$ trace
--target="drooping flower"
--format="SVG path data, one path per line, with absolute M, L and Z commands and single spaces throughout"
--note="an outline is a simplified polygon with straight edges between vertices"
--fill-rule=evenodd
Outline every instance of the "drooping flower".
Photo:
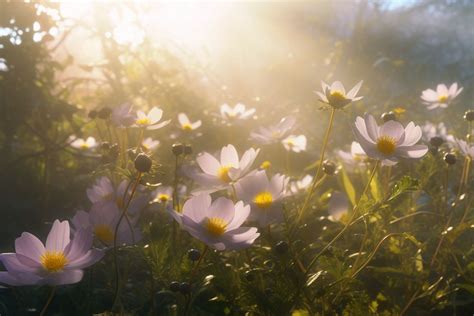
M 453 83 L 449 88 L 449 90 L 445 84 L 438 84 L 436 90 L 431 89 L 427 89 L 422 92 L 421 98 L 426 106 L 427 105 L 429 110 L 437 108 L 447 108 L 450 103 L 462 92 L 463 88 L 461 86 L 458 90 L 458 83 Z
M 163 127 L 169 124 L 171 120 L 164 121 L 160 123 L 158 122 L 162 119 L 163 112 L 162 110 L 157 108 L 158 107 L 154 107 L 146 114 L 145 112 L 141 111 L 137 111 L 137 115 L 136 119 L 135 124 L 138 127 L 145 128 L 148 130 L 155 130 Z
M 209 194 L 203 194 L 193 197 L 185 202 L 182 213 L 182 228 L 189 232 L 192 236 L 202 241 L 212 248 L 218 250 L 239 250 L 251 246 L 256 239 L 260 235 L 255 227 L 241 227 L 249 215 L 250 211 L 250 206 L 240 201 L 235 204 L 227 198 L 221 197 L 212 202 Z
M 153 191 L 152 196 L 154 197 L 153 202 L 163 203 L 167 203 L 171 201 L 172 201 L 173 195 L 173 188 L 170 186 L 160 186 L 155 190 Z
M 249 219 L 258 221 L 260 227 L 269 225 L 274 222 L 280 222 L 283 218 L 282 200 L 285 196 L 286 188 L 289 180 L 286 176 L 278 174 L 274 175 L 270 181 L 267 177 L 266 172 L 262 170 L 257 172 L 242 179 L 237 183 L 236 188 L 237 197 L 245 202 L 250 204 L 252 210 Z
M 322 92 L 316 92 L 322 102 L 326 103 L 335 108 L 338 109 L 342 108 L 351 103 L 362 99 L 364 97 L 357 95 L 362 85 L 363 81 L 359 81 L 347 94 L 343 85 L 340 81 L 336 81 L 329 85 L 322 81 Z
M 82 138 L 78 138 L 72 141 L 70 144 L 73 147 L 80 150 L 86 150 L 95 149 L 93 148 L 97 147 L 97 143 L 94 137 L 89 137 L 85 140 Z
M 286 150 L 291 151 L 298 153 L 306 150 L 307 140 L 305 135 L 301 135 L 297 136 L 295 135 L 291 135 L 282 140 L 283 145 Z
M 125 103 L 113 109 L 111 117 L 111 120 L 115 126 L 119 128 L 123 128 L 132 126 L 135 122 L 136 121 L 136 117 L 132 110 L 132 105 L 129 103 Z
M 382 126 L 378 126 L 373 116 L 366 114 L 364 118 L 358 116 L 355 123 L 354 133 L 357 140 L 368 156 L 375 159 L 393 163 L 397 163 L 400 158 L 422 158 L 427 152 L 429 148 L 425 145 L 419 145 L 415 144 L 422 138 L 422 132 L 420 127 L 411 122 L 404 128 L 402 124 L 396 121 L 391 121 L 385 122 Z
M 296 118 L 289 116 L 284 118 L 277 124 L 271 126 L 267 128 L 265 127 L 261 127 L 256 131 L 250 134 L 251 139 L 255 141 L 260 144 L 265 144 L 263 145 L 277 143 L 283 140 L 292 130 L 296 122 Z
M 458 147 L 463 154 L 471 159 L 474 159 L 474 145 L 471 145 L 465 141 L 464 140 L 456 139 L 456 144 L 457 142 Z
M 114 238 L 115 230 L 121 214 L 119 208 L 105 207 L 99 204 L 93 204 L 89 213 L 82 210 L 78 211 L 71 220 L 71 223 L 76 230 L 85 229 L 89 229 L 101 246 L 110 247 L 114 245 Z M 120 245 L 124 244 L 131 245 L 141 240 L 142 234 L 137 224 L 138 218 L 129 217 L 122 219 L 117 232 L 117 240 L 116 244 Z
M 189 176 L 196 181 L 199 185 L 205 189 L 210 189 L 211 192 L 228 188 L 230 184 L 235 182 L 249 173 L 253 163 L 259 153 L 259 149 L 255 149 L 251 148 L 244 152 L 240 160 L 236 148 L 230 144 L 221 148 L 219 160 L 210 154 L 206 152 L 199 155 L 196 160 L 202 172 L 195 171 L 189 172 Z
M 31 285 L 59 285 L 72 284 L 81 281 L 83 274 L 83 269 L 88 267 L 100 260 L 103 256 L 105 252 L 95 249 L 91 249 L 93 240 L 91 231 L 87 229 L 79 229 L 75 234 L 72 240 L 70 238 L 70 228 L 68 222 L 56 220 L 53 225 L 44 245 L 35 235 L 25 232 L 15 241 L 15 249 L 16 253 L 4 253 L 0 255 L 0 260 L 8 271 L 0 272 L 0 282 L 14 286 Z
M 247 110 L 245 105 L 241 103 L 237 103 L 232 109 L 228 104 L 225 104 L 221 105 L 220 110 L 221 117 L 224 121 L 228 123 L 232 123 L 237 120 L 245 120 L 252 116 L 255 112 L 255 108 L 248 109 Z
M 349 201 L 347 197 L 344 193 L 338 191 L 334 191 L 333 193 L 332 191 L 328 204 L 328 212 L 329 214 L 328 219 L 332 221 L 338 221 L 342 218 L 341 217 L 348 213 L 349 207 Z
M 178 119 L 179 125 L 182 130 L 186 132 L 190 132 L 195 130 L 201 126 L 202 125 L 202 121 L 200 120 L 193 122 L 190 121 L 188 117 L 185 113 L 179 113 L 178 115 Z
M 289 184 L 290 192 L 293 194 L 297 194 L 303 192 L 307 190 L 311 184 L 313 180 L 313 176 L 309 175 L 305 175 L 302 179 L 294 181 L 291 181 Z
M 160 142 L 159 140 L 154 140 L 150 137 L 147 138 L 143 140 L 141 145 L 143 149 L 147 152 L 151 152 L 153 151 L 159 146 Z

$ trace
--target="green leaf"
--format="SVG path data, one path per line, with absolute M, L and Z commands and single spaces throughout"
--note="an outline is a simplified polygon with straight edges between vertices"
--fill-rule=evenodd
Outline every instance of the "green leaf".
M 341 173 L 343 181 L 344 188 L 348 197 L 352 204 L 353 205 L 357 204 L 356 203 L 356 193 L 353 185 L 345 170 L 343 168 Z
M 308 311 L 306 310 L 298 309 L 300 310 L 295 310 L 292 312 L 292 316 L 308 316 L 310 315 Z
M 322 274 L 324 271 L 322 270 L 320 271 L 319 271 L 315 273 L 310 275 L 306 283 L 307 288 L 308 287 L 312 285 Z
M 382 200 L 382 194 L 381 187 L 379 179 L 379 175 L 376 173 L 370 184 L 370 188 L 371 192 L 373 198 L 378 202 Z
M 392 201 L 398 197 L 402 194 L 407 192 L 411 192 L 419 190 L 419 183 L 418 179 L 413 178 L 409 176 L 403 176 L 394 186 L 390 197 L 387 201 Z

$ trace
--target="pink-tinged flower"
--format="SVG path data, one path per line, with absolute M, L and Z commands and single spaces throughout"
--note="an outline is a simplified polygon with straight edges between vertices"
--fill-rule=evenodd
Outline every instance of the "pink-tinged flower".
M 94 204 L 91 208 L 90 212 L 86 212 L 82 210 L 76 212 L 75 216 L 71 219 L 71 223 L 76 230 L 87 229 L 91 231 L 96 239 L 99 243 L 99 245 L 109 247 L 114 245 L 114 239 L 115 229 L 120 217 L 121 213 L 118 208 L 108 207 L 104 207 L 99 204 Z M 131 245 L 141 240 L 142 234 L 137 225 L 138 218 L 128 217 L 128 222 L 124 218 L 121 222 L 117 232 L 117 244 L 120 245 L 124 244 Z
M 83 274 L 83 269 L 92 265 L 98 261 L 104 256 L 104 252 L 92 248 L 93 237 L 90 230 L 85 229 L 81 229 L 77 231 L 72 240 L 70 238 L 70 229 L 68 221 L 61 222 L 56 219 L 47 238 L 45 246 L 35 235 L 25 232 L 15 241 L 15 249 L 16 253 L 5 253 L 0 255 L 0 259 L 7 270 L 6 272 L 0 272 L 0 282 L 14 286 L 31 285 L 59 285 L 72 284 L 81 281 Z
M 432 138 L 436 137 L 440 137 L 444 142 L 446 142 L 449 147 L 453 147 L 456 143 L 454 136 L 450 134 L 448 134 L 447 129 L 444 123 L 442 122 L 437 125 L 433 124 L 429 122 L 426 122 L 422 127 L 423 136 L 422 137 L 424 141 L 429 142 Z
M 328 204 L 328 212 L 329 214 L 328 219 L 332 221 L 338 221 L 342 218 L 341 217 L 347 214 L 349 209 L 349 201 L 346 195 L 345 194 L 338 191 L 334 191 L 333 193 L 332 191 Z
M 155 130 L 163 127 L 169 124 L 171 120 L 164 121 L 160 123 L 158 122 L 162 119 L 163 112 L 162 110 L 157 108 L 158 107 L 154 107 L 146 114 L 145 112 L 141 111 L 137 111 L 137 115 L 136 119 L 135 124 L 138 127 L 145 128 L 148 130 Z
M 71 142 L 70 145 L 75 148 L 81 150 L 90 150 L 95 148 L 96 146 L 97 148 L 97 143 L 94 137 L 89 137 L 85 140 L 82 138 L 78 138 Z
M 111 120 L 114 125 L 119 128 L 123 128 L 132 126 L 135 122 L 136 121 L 136 117 L 132 110 L 132 105 L 129 103 L 125 103 L 113 109 L 111 117 Z
M 237 197 L 245 202 L 250 204 L 252 211 L 248 219 L 258 221 L 260 227 L 269 225 L 274 222 L 280 222 L 283 218 L 282 199 L 284 198 L 289 179 L 286 176 L 278 174 L 274 175 L 270 181 L 267 177 L 266 172 L 262 170 L 257 172 L 242 179 L 236 184 L 236 189 Z
M 313 176 L 309 175 L 305 175 L 302 179 L 294 181 L 289 182 L 289 186 L 291 194 L 297 194 L 303 192 L 307 190 L 311 184 L 313 180 Z
M 155 150 L 159 146 L 160 142 L 159 140 L 154 140 L 150 137 L 149 137 L 144 140 L 143 140 L 141 145 L 143 149 L 147 152 L 151 152 Z
M 287 151 L 292 151 L 296 153 L 298 153 L 306 150 L 307 140 L 305 135 L 301 135 L 297 136 L 295 135 L 291 135 L 282 140 L 282 143 L 284 147 Z
M 365 165 L 368 160 L 368 156 L 367 155 L 358 142 L 353 141 L 351 144 L 351 148 L 349 152 L 341 150 L 336 151 L 339 157 L 340 157 L 343 163 L 352 169 L 358 166 L 362 166 Z
M 152 194 L 153 198 L 153 202 L 163 203 L 167 203 L 173 200 L 173 188 L 170 186 L 160 186 L 155 190 L 154 190 Z
M 89 199 L 93 204 L 98 204 L 104 208 L 116 208 L 122 211 L 131 195 L 132 191 L 131 185 L 129 185 L 129 181 L 125 180 L 122 181 L 116 189 L 110 180 L 110 179 L 104 176 L 97 180 L 91 188 L 88 188 L 86 192 Z M 143 188 L 140 184 L 127 209 L 127 213 L 134 217 L 137 213 L 147 205 L 149 198 L 147 195 L 141 193 Z
M 229 187 L 230 184 L 235 182 L 249 173 L 253 163 L 259 153 L 259 149 L 256 150 L 252 148 L 248 149 L 242 156 L 240 160 L 237 151 L 234 146 L 229 144 L 221 149 L 219 160 L 210 154 L 206 152 L 199 155 L 196 160 L 202 172 L 195 171 L 189 172 L 189 176 L 205 189 L 210 189 L 210 191 L 215 191 L 224 189 Z
M 184 131 L 186 132 L 190 132 L 195 130 L 201 126 L 202 125 L 202 121 L 200 120 L 193 122 L 190 121 L 188 117 L 185 113 L 179 113 L 178 116 L 179 127 Z
M 337 109 L 342 108 L 351 103 L 362 99 L 364 97 L 357 95 L 362 85 L 363 81 L 359 81 L 347 94 L 343 85 L 340 81 L 336 81 L 330 85 L 329 85 L 322 81 L 322 92 L 316 92 L 322 102 L 326 103 L 333 107 Z
M 357 117 L 355 124 L 354 133 L 361 146 L 369 157 L 379 160 L 382 160 L 393 164 L 398 162 L 399 158 L 421 158 L 427 153 L 428 147 L 424 145 L 415 145 L 422 138 L 422 132 L 420 127 L 411 122 L 404 128 L 402 124 L 396 121 L 391 121 L 385 122 L 382 126 L 378 126 L 373 116 L 365 114 L 365 118 Z
M 445 84 L 438 84 L 436 90 L 428 89 L 423 91 L 421 97 L 425 105 L 428 105 L 428 109 L 431 110 L 437 108 L 447 108 L 450 103 L 461 93 L 463 89 L 462 87 L 458 89 L 458 83 L 453 83 L 449 88 L 449 90 Z
M 292 130 L 296 122 L 295 118 L 290 116 L 284 118 L 277 124 L 271 126 L 267 128 L 261 126 L 257 131 L 250 134 L 251 139 L 255 141 L 260 144 L 270 144 L 277 143 L 283 140 Z
M 470 157 L 470 159 L 474 159 L 474 145 L 471 145 L 465 141 L 464 140 L 456 139 L 456 142 L 460 150 L 465 156 Z
M 237 120 L 245 120 L 252 116 L 255 112 L 256 111 L 254 108 L 248 109 L 247 110 L 245 105 L 241 103 L 237 103 L 232 109 L 228 104 L 225 104 L 221 105 L 220 110 L 221 117 L 224 121 L 228 123 L 232 123 Z
M 260 235 L 255 227 L 241 227 L 249 215 L 251 208 L 240 201 L 235 204 L 227 198 L 221 197 L 212 202 L 209 194 L 203 194 L 194 197 L 185 202 L 183 209 L 181 218 L 182 222 L 182 228 L 189 232 L 192 236 L 200 240 L 216 250 L 237 250 L 251 246 L 256 239 Z

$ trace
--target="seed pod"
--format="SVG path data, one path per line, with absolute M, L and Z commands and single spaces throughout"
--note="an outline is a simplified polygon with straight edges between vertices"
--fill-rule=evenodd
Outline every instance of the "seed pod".
M 443 138 L 438 136 L 435 136 L 430 139 L 430 144 L 434 147 L 438 148 L 439 147 L 444 143 L 444 139 Z
M 169 286 L 169 289 L 174 292 L 176 292 L 180 291 L 180 283 L 176 281 L 172 281 Z

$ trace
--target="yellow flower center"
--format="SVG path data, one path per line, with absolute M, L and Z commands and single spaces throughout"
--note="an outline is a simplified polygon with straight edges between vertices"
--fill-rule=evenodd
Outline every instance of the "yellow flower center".
M 221 166 L 218 171 L 218 176 L 221 181 L 226 182 L 231 182 L 232 180 L 229 175 L 229 169 L 233 166 Z
M 206 225 L 206 227 L 209 233 L 210 234 L 215 237 L 218 237 L 224 234 L 225 230 L 226 230 L 227 224 L 222 218 L 214 217 L 210 218 L 208 218 Z
M 84 143 L 80 145 L 80 149 L 87 150 L 85 149 L 89 149 L 89 145 L 85 143 Z
M 266 170 L 270 168 L 271 166 L 271 162 L 267 160 L 263 162 L 262 163 L 260 166 L 261 169 L 265 169 Z
M 44 268 L 45 269 L 49 272 L 58 272 L 63 270 L 65 266 L 68 262 L 68 260 L 62 251 L 46 251 L 40 258 L 41 263 Z
M 265 209 L 271 206 L 273 202 L 273 197 L 271 193 L 266 191 L 265 191 L 256 195 L 253 202 L 260 208 L 263 209 Z
M 158 200 L 160 200 L 162 202 L 167 202 L 170 198 L 168 194 L 159 194 L 158 196 Z
M 102 242 L 105 244 L 110 244 L 112 243 L 114 238 L 114 234 L 111 228 L 107 225 L 96 225 L 94 229 L 94 233 L 97 238 Z
M 377 146 L 378 151 L 385 155 L 389 155 L 393 153 L 395 151 L 396 147 L 396 142 L 394 138 L 389 136 L 382 136 L 377 139 L 376 147 Z
M 193 129 L 192 125 L 188 123 L 182 125 L 182 129 L 185 131 L 192 131 Z
M 136 124 L 139 125 L 145 126 L 150 124 L 152 122 L 147 118 L 141 118 L 136 120 Z
M 331 91 L 330 94 L 332 98 L 336 101 L 340 101 L 345 100 L 345 96 L 343 92 L 342 91 L 334 90 L 336 91 Z
M 446 95 L 441 95 L 438 97 L 438 101 L 441 103 L 445 103 L 448 99 L 448 96 Z

